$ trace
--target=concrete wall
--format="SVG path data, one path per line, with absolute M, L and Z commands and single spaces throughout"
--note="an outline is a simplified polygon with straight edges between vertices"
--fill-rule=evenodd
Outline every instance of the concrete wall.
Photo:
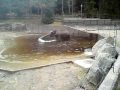
M 74 18 L 65 18 L 63 21 L 64 24 L 67 25 L 112 25 L 116 24 L 120 25 L 120 21 L 111 21 L 111 19 L 98 19 L 100 18 L 92 19 L 88 19 Z
M 111 68 L 109 72 L 106 76 L 104 80 L 101 84 L 99 88 L 97 89 L 100 90 L 116 90 L 119 78 L 120 72 L 120 55 L 112 68 Z

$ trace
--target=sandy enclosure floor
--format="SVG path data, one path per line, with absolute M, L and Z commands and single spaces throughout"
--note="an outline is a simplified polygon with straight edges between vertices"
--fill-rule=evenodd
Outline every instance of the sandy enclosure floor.
M 1 48 L 0 46 L 0 51 L 4 50 L 2 54 L 0 54 L 3 58 L 4 59 L 0 59 L 0 69 L 5 70 L 11 71 L 15 71 L 24 69 L 37 67 L 60 63 L 72 61 L 82 58 L 86 58 L 85 55 L 82 54 L 84 50 L 84 49 L 89 48 L 93 46 L 97 39 L 97 35 L 95 35 L 95 39 L 93 35 L 80 31 L 79 32 L 74 30 L 74 29 L 62 26 L 58 26 L 54 27 L 50 26 L 40 26 L 41 29 L 38 31 L 34 30 L 29 32 L 26 31 L 25 33 L 23 32 L 1 32 L 0 35 L 0 42 Z M 63 42 L 59 42 L 44 44 L 39 44 L 38 39 L 41 35 L 42 32 L 42 34 L 46 33 L 48 34 L 51 30 L 55 30 L 54 29 L 60 32 L 57 33 L 60 33 L 65 32 L 70 34 L 71 35 L 71 39 L 69 41 Z M 83 38 L 81 35 L 85 35 L 87 37 Z M 35 51 L 34 53 L 30 51 Z M 4 54 L 4 53 L 8 53 L 9 54 Z M 81 37 L 77 37 L 80 35 Z M 6 51 L 4 49 L 5 47 Z M 45 54 L 43 53 L 46 52 Z M 49 54 L 50 52 L 50 56 Z M 27 42 L 29 43 L 26 43 Z
M 9 72 L 1 70 L 0 71 L 0 90 L 73 90 L 79 85 L 80 81 L 84 76 L 86 73 L 86 71 L 78 66 L 74 64 L 69 62 L 70 63 L 64 63 L 53 65 L 48 66 L 39 68 L 30 69 L 24 70 L 13 72 Z M 14 37 L 21 35 L 21 34 L 24 35 L 24 33 L 20 33 L 16 35 L 16 33 L 7 32 L 10 33 L 6 35 L 4 32 L 2 32 L 0 38 L 6 38 L 10 37 L 11 41 L 13 38 Z M 9 46 L 11 42 L 9 43 L 4 44 Z M 0 48 L 4 48 L 4 45 L 3 47 Z M 11 37 L 12 35 L 13 37 Z
M 77 66 L 72 63 L 63 63 L 61 64 L 51 65 L 49 66 L 38 68 L 24 70 L 20 71 L 12 72 L 8 72 L 0 70 L 0 90 L 74 90 L 79 84 L 81 80 L 84 76 L 86 73 L 86 71 L 78 66 Z M 8 33 L 10 34 L 3 37 L 7 37 L 12 34 L 14 34 L 11 36 L 16 37 L 16 34 L 12 33 Z M 60 29 L 63 27 L 58 28 Z M 68 28 L 63 28 L 66 29 Z M 31 30 L 30 32 L 32 32 Z M 8 44 L 9 46 L 9 43 Z
M 48 66 L 39 68 L 30 69 L 24 70 L 13 72 L 9 72 L 1 70 L 0 71 L 0 90 L 74 90 L 79 84 L 81 80 L 84 76 L 86 73 L 86 71 L 80 67 L 70 62 L 68 63 L 64 63 L 53 65 Z M 9 32 L 6 36 L 4 32 L 4 38 L 7 37 L 8 39 L 9 35 L 12 40 L 11 34 L 14 37 L 21 35 L 21 33 L 16 35 L 16 33 L 13 33 Z M 3 37 L 2 35 L 1 38 Z M 9 42 L 8 45 L 10 44 Z M 24 33 L 23 34 L 24 36 Z
M 45 67 L 34 69 L 21 71 L 15 72 L 10 72 L 0 71 L 0 90 L 74 90 L 78 85 L 80 81 L 84 76 L 86 72 L 81 68 L 80 67 L 75 65 L 71 63 L 65 63 L 61 64 L 58 64 Z

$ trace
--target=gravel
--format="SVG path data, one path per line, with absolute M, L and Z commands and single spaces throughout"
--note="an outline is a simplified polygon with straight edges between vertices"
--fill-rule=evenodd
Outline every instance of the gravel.
M 77 66 L 72 63 L 61 63 L 63 64 L 58 64 L 45 67 L 33 69 L 25 70 L 21 71 L 13 72 L 0 71 L 0 90 L 73 90 L 78 86 L 80 81 L 84 76 L 86 72 L 84 71 L 86 70 L 84 70 L 78 66 Z

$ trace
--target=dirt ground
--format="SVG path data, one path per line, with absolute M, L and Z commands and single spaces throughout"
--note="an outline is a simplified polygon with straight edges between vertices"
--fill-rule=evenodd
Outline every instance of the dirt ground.
M 76 65 L 75 65 L 72 63 L 61 63 L 63 64 L 58 64 L 44 67 L 33 69 L 26 70 L 14 72 L 10 72 L 2 71 L 1 69 L 0 74 L 0 90 L 73 90 L 79 85 L 80 81 L 84 76 L 86 72 L 85 71 L 85 70 Z
M 74 90 L 79 84 L 81 80 L 84 76 L 86 74 L 86 70 L 85 70 L 78 66 L 72 63 L 63 63 L 61 64 L 51 65 L 49 66 L 38 68 L 24 70 L 13 72 L 9 72 L 1 70 L 0 71 L 0 90 Z M 33 27 L 30 27 L 29 31 L 26 32 L 30 34 L 35 33 L 42 33 L 42 30 L 45 33 L 54 29 L 47 26 L 40 26 L 37 30 L 35 25 L 31 26 Z M 57 30 L 59 30 L 63 29 L 64 32 L 66 32 L 68 28 L 62 27 L 57 26 Z M 16 37 L 16 33 L 11 33 L 10 31 L 10 34 L 6 36 L 2 36 L 5 37 L 7 37 L 13 35 L 11 36 Z M 70 30 L 73 31 L 70 33 L 74 32 L 74 30 Z
M 0 71 L 0 90 L 75 90 L 75 88 L 79 86 L 80 81 L 82 80 L 86 73 L 86 70 L 85 70 L 78 66 L 72 63 L 63 63 L 61 64 L 51 65 L 49 66 L 38 68 L 31 69 L 18 71 L 16 72 L 9 72 L 1 70 Z M 29 26 L 27 33 L 44 33 L 48 32 L 48 27 L 50 32 L 52 29 L 53 31 L 53 27 L 46 26 L 42 26 L 36 27 L 36 25 L 30 25 L 29 23 L 28 27 Z M 62 29 L 66 32 L 68 28 L 60 27 L 56 26 L 58 27 L 54 29 L 56 30 Z M 71 30 L 71 33 L 74 33 L 75 30 Z M 40 30 L 42 29 L 43 31 Z

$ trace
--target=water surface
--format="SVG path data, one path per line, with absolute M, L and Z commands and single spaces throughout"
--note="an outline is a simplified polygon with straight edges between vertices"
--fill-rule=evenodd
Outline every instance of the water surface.
M 5 60 L 1 59 L 2 62 L 0 63 L 1 65 L 0 69 L 9 69 L 10 66 L 11 68 L 10 70 L 18 69 L 29 68 L 35 67 L 48 65 L 58 63 L 70 61 L 75 60 L 79 58 L 82 58 L 82 54 L 84 51 L 84 49 L 90 48 L 94 45 L 98 38 L 99 37 L 95 34 L 88 34 L 88 35 L 84 37 L 82 36 L 78 36 L 72 35 L 70 36 L 70 40 L 66 41 L 58 41 L 54 42 L 42 43 L 38 42 L 38 38 L 42 36 L 41 34 L 27 34 L 22 36 L 14 37 L 15 38 L 11 41 L 15 44 L 6 48 L 6 49 L 2 54 L 3 57 L 5 57 Z M 5 65 L 4 66 L 4 67 L 1 66 Z M 83 57 L 84 59 L 84 56 Z

